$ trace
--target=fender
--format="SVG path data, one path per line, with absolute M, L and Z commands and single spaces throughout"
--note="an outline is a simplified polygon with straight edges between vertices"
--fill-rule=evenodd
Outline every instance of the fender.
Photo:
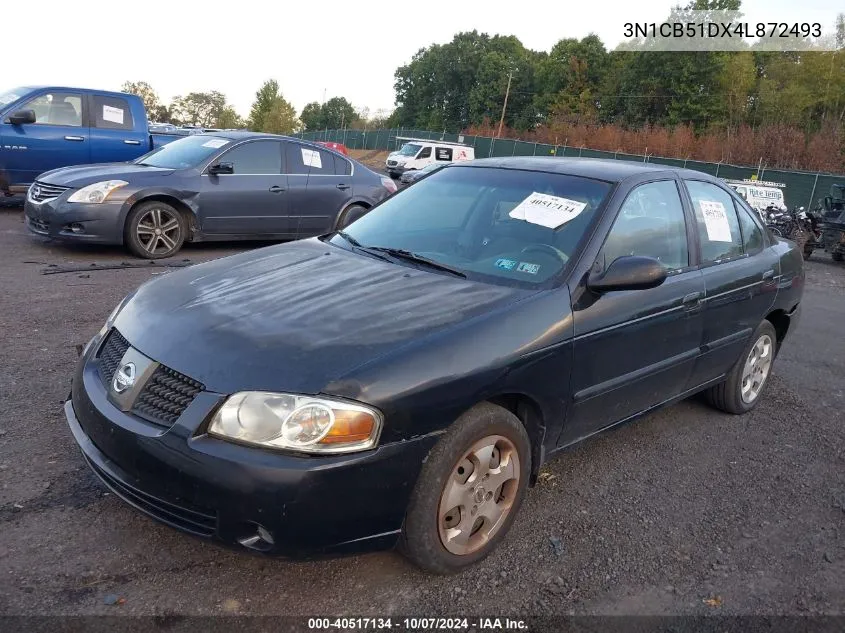
M 170 198 L 179 206 L 187 208 L 192 216 L 192 226 L 190 227 L 191 239 L 195 237 L 199 230 L 200 223 L 199 206 L 197 202 L 198 192 L 189 190 L 183 190 L 167 187 L 149 187 L 134 192 L 124 203 L 120 212 L 120 222 L 125 225 L 126 218 L 132 207 L 139 203 L 152 198 L 163 199 Z

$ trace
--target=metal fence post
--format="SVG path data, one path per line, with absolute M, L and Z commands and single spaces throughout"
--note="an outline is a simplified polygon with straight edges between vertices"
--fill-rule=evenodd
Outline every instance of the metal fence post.
M 819 173 L 817 173 L 815 177 L 814 183 L 806 209 L 809 211 L 812 207 L 814 196 L 816 190 L 817 184 L 819 177 Z
M 536 155 L 537 142 L 535 140 L 533 151 L 533 156 L 537 156 Z
M 716 164 L 716 168 L 715 177 L 717 177 L 718 179 L 719 169 L 721 164 L 721 160 L 720 162 Z
M 490 148 L 488 152 L 488 157 L 492 157 L 496 138 L 492 136 L 491 141 Z

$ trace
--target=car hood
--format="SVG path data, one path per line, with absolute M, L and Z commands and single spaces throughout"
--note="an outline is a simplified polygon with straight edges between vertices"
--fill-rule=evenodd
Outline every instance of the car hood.
M 202 382 L 211 392 L 230 393 L 241 390 L 285 391 L 310 394 L 320 393 L 326 385 L 349 375 L 355 368 L 390 353 L 525 296 L 533 291 L 481 283 L 378 260 L 311 239 L 256 250 L 175 271 L 143 285 L 119 313 L 114 325 L 134 347 L 151 358 Z
M 68 187 L 82 187 L 99 181 L 120 179 L 130 181 L 130 179 L 143 179 L 171 175 L 175 170 L 124 163 L 104 163 L 98 164 L 66 167 L 46 172 L 37 178 L 41 182 Z

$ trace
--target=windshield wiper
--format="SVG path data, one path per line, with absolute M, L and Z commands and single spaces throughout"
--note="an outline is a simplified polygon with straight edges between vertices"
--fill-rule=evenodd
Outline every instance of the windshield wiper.
M 338 235 L 353 246 L 355 247 L 362 248 L 362 245 L 353 237 L 344 231 L 342 230 L 338 230 L 334 234 Z
M 384 261 L 390 261 L 390 258 L 379 252 L 374 252 L 368 247 L 364 246 L 355 238 L 342 230 L 338 230 L 333 233 L 339 236 L 349 243 L 354 248 L 352 249 L 362 251 L 373 257 L 375 257 Z
M 369 251 L 377 251 L 382 252 L 397 258 L 403 259 L 428 266 L 428 267 L 450 273 L 461 278 L 466 278 L 466 274 L 458 269 L 452 267 L 407 250 L 389 247 L 370 246 L 362 248 Z

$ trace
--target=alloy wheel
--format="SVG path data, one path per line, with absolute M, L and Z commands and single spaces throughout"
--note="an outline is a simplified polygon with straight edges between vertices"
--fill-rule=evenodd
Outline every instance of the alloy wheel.
M 754 402 L 760 393 L 769 373 L 773 358 L 773 347 L 772 340 L 768 334 L 763 334 L 755 343 L 749 353 L 744 366 L 741 383 L 741 392 L 742 400 L 747 404 Z
M 489 542 L 501 528 L 512 507 L 519 489 L 520 467 L 518 452 L 513 443 L 503 436 L 493 435 L 479 440 L 465 453 L 452 470 L 441 495 L 438 514 L 438 525 L 441 542 L 448 551 L 457 555 L 465 555 L 475 552 Z
M 178 218 L 168 209 L 154 207 L 148 210 L 139 218 L 136 229 L 136 234 L 139 242 L 144 250 L 151 254 L 161 254 L 175 249 L 179 241 L 179 233 L 181 229 Z

